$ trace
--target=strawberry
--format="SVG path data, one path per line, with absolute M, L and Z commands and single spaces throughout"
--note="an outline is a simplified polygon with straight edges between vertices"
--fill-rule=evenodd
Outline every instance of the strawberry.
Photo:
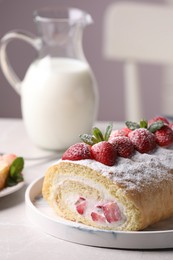
M 148 122 L 148 126 L 149 126 L 155 122 L 160 121 L 162 121 L 164 124 L 169 125 L 169 122 L 167 118 L 160 116 L 156 116 L 158 117 L 155 117 L 149 120 Z
M 106 221 L 105 217 L 100 214 L 96 212 L 91 212 L 91 217 L 93 221 L 98 222 L 96 221 L 103 223 L 107 222 Z
M 75 206 L 76 204 L 76 209 L 79 214 L 83 215 L 86 209 L 87 203 L 85 198 L 81 197 L 78 197 L 80 198 L 76 201 Z
M 80 136 L 81 140 L 87 144 L 91 145 L 91 157 L 97 161 L 109 166 L 113 166 L 115 163 L 117 155 L 117 153 L 112 144 L 109 143 L 108 140 L 112 131 L 112 125 L 108 125 L 106 129 L 105 135 L 96 127 L 95 126 L 92 130 L 92 135 L 85 134 L 81 135 Z
M 157 130 L 156 130 L 154 134 L 155 134 L 156 141 L 159 146 L 168 146 L 172 144 L 173 142 L 173 131 L 168 125 L 164 125 L 161 129 Z
M 5 154 L 1 156 L 1 160 L 5 161 L 8 165 L 11 165 L 12 163 L 17 157 L 15 154 Z
M 114 147 L 117 151 L 117 154 L 122 157 L 126 158 L 130 157 L 133 153 L 134 151 L 134 146 L 129 138 L 125 136 L 118 136 L 116 137 L 115 137 L 108 141 L 114 146 Z
M 135 148 L 135 149 L 141 153 L 146 153 L 152 151 L 156 146 L 156 142 L 154 134 L 152 133 L 148 130 L 144 128 L 138 128 L 129 133 L 129 137 Z
M 129 132 L 131 132 L 131 130 L 129 128 L 125 127 L 119 130 L 113 130 L 110 135 L 109 140 L 109 141 L 115 137 L 120 136 L 128 136 Z
M 113 166 L 115 164 L 117 155 L 116 151 L 111 143 L 110 143 L 106 141 L 102 141 L 102 142 L 97 143 L 92 146 L 91 147 L 91 154 L 92 156 L 95 160 L 100 162 L 104 164 L 109 166 Z
M 103 212 L 105 216 L 107 221 L 110 223 L 115 222 L 121 220 L 121 214 L 120 210 L 118 206 L 115 202 L 109 202 L 107 203 L 102 206 Z
M 90 146 L 90 145 L 83 143 L 79 143 L 75 144 L 71 146 L 66 150 L 62 156 L 62 160 L 75 160 L 73 161 L 78 160 L 87 159 L 91 159 Z

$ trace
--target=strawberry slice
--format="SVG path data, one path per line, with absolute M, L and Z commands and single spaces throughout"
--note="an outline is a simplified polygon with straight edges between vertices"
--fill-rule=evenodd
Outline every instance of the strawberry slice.
M 76 204 L 76 209 L 79 214 L 83 215 L 86 209 L 87 203 L 85 198 L 81 197 L 78 197 L 80 198 L 76 201 L 75 206 Z
M 121 220 L 121 214 L 120 210 L 118 206 L 115 202 L 109 202 L 107 203 L 102 206 L 103 212 L 107 221 L 110 223 L 115 222 Z
M 96 212 L 91 212 L 91 216 L 93 221 L 103 223 L 107 222 L 106 221 L 105 217 L 100 214 Z
M 5 154 L 1 156 L 1 160 L 2 160 L 8 164 L 9 165 L 13 164 L 11 163 L 18 157 L 14 154 Z

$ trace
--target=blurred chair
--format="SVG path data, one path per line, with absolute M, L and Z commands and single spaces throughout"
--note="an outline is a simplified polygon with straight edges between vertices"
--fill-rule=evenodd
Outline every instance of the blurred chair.
M 138 67 L 138 63 L 151 63 L 171 66 L 172 70 L 168 70 L 165 88 L 162 95 L 162 110 L 164 114 L 173 114 L 173 8 L 167 5 L 164 5 L 128 2 L 118 2 L 110 4 L 105 12 L 104 18 L 103 47 L 104 56 L 108 59 L 123 61 L 124 63 L 125 97 L 125 114 L 126 120 L 134 120 L 138 121 L 142 118 L 143 114 L 139 82 Z

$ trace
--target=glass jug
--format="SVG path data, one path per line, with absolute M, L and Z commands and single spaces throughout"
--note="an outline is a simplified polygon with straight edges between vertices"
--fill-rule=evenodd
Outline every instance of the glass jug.
M 89 133 L 96 118 L 98 105 L 98 94 L 96 80 L 83 52 L 82 42 L 83 30 L 85 26 L 92 23 L 92 19 L 90 15 L 81 10 L 73 8 L 44 8 L 34 12 L 34 20 L 37 26 L 38 32 L 38 37 L 34 36 L 27 32 L 18 30 L 7 33 L 1 40 L 0 57 L 1 67 L 4 74 L 11 85 L 21 96 L 21 106 L 24 123 L 28 134 L 32 141 L 38 146 L 42 148 L 54 150 L 64 150 L 72 144 L 78 142 L 80 133 Z M 21 82 L 10 65 L 7 55 L 6 48 L 9 42 L 14 39 L 19 39 L 25 41 L 33 46 L 38 52 L 38 58 L 31 64 L 26 72 L 24 79 Z

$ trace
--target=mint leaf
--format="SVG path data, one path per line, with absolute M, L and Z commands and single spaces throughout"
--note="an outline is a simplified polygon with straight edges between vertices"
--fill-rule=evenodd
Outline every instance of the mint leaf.
M 112 131 L 113 126 L 112 123 L 108 125 L 105 132 L 104 139 L 105 141 L 109 141 L 108 140 Z
M 99 128 L 95 127 L 92 129 L 93 134 L 97 141 L 98 142 L 100 142 L 104 140 L 103 134 L 102 133 Z
M 158 130 L 162 128 L 164 126 L 164 122 L 160 120 L 158 121 L 157 121 L 153 123 L 149 126 L 148 130 L 153 133 Z
M 9 176 L 7 180 L 6 186 L 9 187 L 10 187 L 14 186 L 18 183 Z
M 134 130 L 141 127 L 140 126 L 138 123 L 129 121 L 126 121 L 125 123 L 128 128 L 132 130 Z
M 9 174 L 9 182 L 11 181 L 10 178 L 11 179 L 15 182 L 17 183 L 23 181 L 22 171 L 24 167 L 24 159 L 21 157 L 17 157 L 13 162 L 10 167 Z
M 82 141 L 87 144 L 92 145 L 96 142 L 93 141 L 95 141 L 92 135 L 87 134 L 83 134 L 79 136 Z

